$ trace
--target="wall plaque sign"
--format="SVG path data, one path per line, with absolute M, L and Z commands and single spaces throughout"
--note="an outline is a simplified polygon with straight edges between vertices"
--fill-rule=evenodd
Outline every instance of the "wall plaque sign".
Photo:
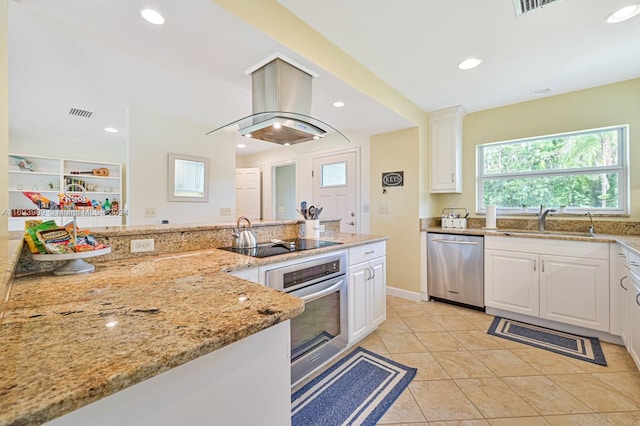
M 382 187 L 396 187 L 404 185 L 404 171 L 400 171 L 396 172 L 392 172 L 382 173 Z

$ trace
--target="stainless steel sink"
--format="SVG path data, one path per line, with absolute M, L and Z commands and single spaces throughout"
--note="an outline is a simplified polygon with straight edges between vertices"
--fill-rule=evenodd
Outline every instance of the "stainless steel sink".
M 545 230 L 541 231 L 537 230 L 517 230 L 519 229 L 512 230 L 508 229 L 500 230 L 498 228 L 497 232 L 502 233 L 507 235 L 512 234 L 522 236 L 526 235 L 537 236 L 541 235 L 550 236 L 569 236 L 589 238 L 593 238 L 596 236 L 594 234 L 587 232 L 556 231 L 552 230 Z

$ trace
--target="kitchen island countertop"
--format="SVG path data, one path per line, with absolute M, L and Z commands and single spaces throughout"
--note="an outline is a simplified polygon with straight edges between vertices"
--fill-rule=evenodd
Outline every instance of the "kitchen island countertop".
M 328 252 L 386 239 L 386 237 L 336 233 L 322 238 L 344 243 L 341 245 L 261 259 L 213 249 L 98 263 L 94 273 L 70 276 L 34 275 L 16 278 L 4 321 L 0 328 L 0 359 L 2 374 L 0 378 L 0 424 L 40 424 L 71 411 L 298 315 L 305 309 L 301 299 L 235 277 L 226 273 L 276 262 Z

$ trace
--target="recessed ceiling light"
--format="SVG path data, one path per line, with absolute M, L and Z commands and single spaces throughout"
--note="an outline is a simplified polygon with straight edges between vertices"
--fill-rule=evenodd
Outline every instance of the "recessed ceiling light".
M 146 20 L 146 21 L 155 25 L 161 25 L 165 23 L 165 19 L 158 11 L 151 9 L 144 9 L 140 11 L 141 16 Z
M 281 128 L 281 124 L 276 122 L 277 123 L 274 123 L 272 127 L 276 129 L 277 129 Z
M 248 138 L 250 138 L 253 136 L 249 133 L 246 134 L 242 136 L 244 136 Z
M 246 145 L 244 144 L 237 144 L 237 147 L 240 148 L 246 148 Z
M 340 101 L 337 101 L 333 103 L 333 106 L 339 108 L 344 106 L 345 105 L 344 102 Z
M 478 66 L 482 61 L 482 59 L 476 58 L 468 58 L 464 60 L 458 65 L 458 68 L 462 70 L 466 70 L 474 68 Z
M 534 96 L 539 96 L 547 93 L 552 89 L 548 88 L 541 88 L 543 89 L 534 90 L 531 94 Z
M 618 23 L 629 19 L 639 14 L 640 14 L 640 4 L 633 4 L 622 8 L 611 14 L 606 20 L 607 23 Z
M 290 146 L 290 143 L 285 143 L 282 145 L 286 146 Z
M 314 137 L 313 135 L 313 140 L 319 140 L 320 138 L 320 136 L 316 135 Z
M 108 127 L 103 129 L 105 130 L 103 131 L 110 133 L 118 133 L 118 130 L 112 127 Z

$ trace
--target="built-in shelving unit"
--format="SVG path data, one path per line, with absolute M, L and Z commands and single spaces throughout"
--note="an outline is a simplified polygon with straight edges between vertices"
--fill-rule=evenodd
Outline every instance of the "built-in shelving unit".
M 121 225 L 123 208 L 122 191 L 122 168 L 120 164 L 11 153 L 8 158 L 9 182 L 9 231 L 23 230 L 25 220 L 55 220 L 61 225 L 71 221 L 73 215 L 77 215 L 77 225 L 81 228 L 86 228 Z M 68 188 L 68 195 L 81 194 L 80 188 L 66 186 L 72 182 L 82 184 L 85 189 L 85 196 L 96 206 L 73 211 L 59 209 L 60 195 Z M 118 201 L 119 211 L 113 211 L 109 215 L 103 208 L 108 198 L 109 202 Z

